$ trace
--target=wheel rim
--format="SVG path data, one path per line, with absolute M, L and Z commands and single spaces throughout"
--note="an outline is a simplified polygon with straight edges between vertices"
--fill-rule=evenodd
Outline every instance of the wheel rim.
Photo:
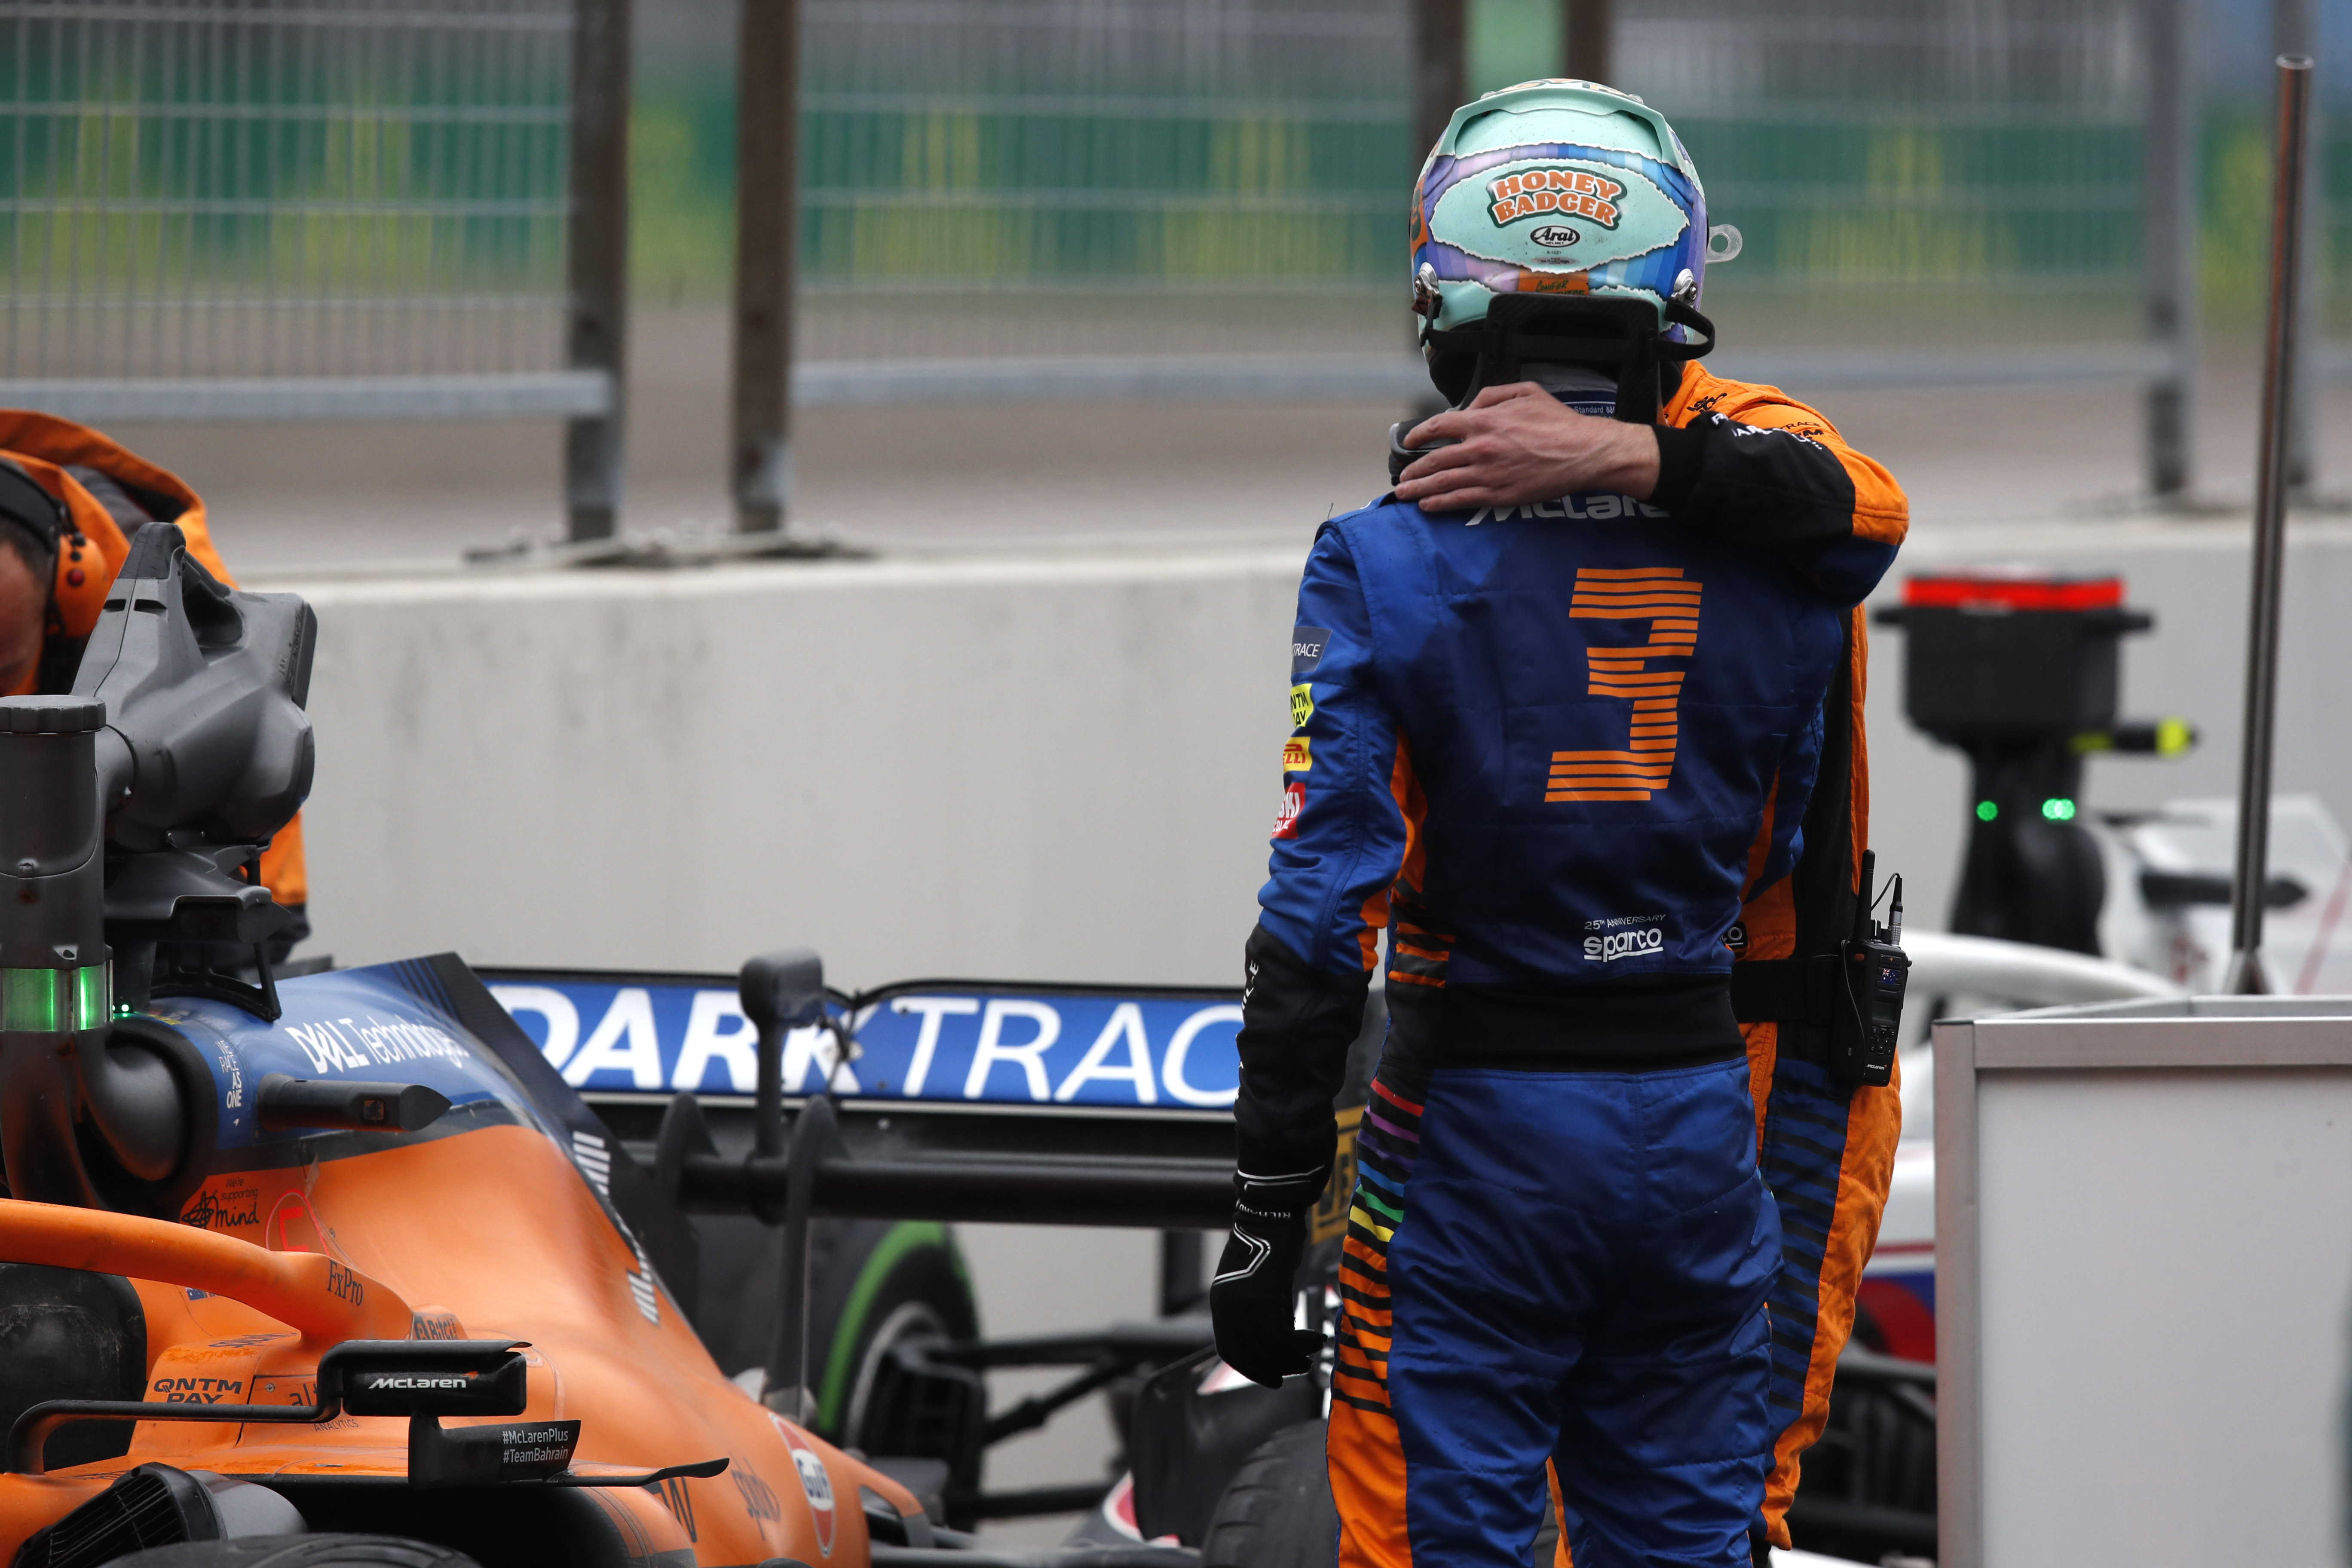
M 901 1343 L 922 1342 L 943 1342 L 950 1338 L 945 1322 L 929 1303 L 911 1300 L 892 1310 L 876 1329 L 860 1359 L 842 1428 L 850 1442 L 860 1444 L 874 1386 L 881 1364 L 892 1348 Z

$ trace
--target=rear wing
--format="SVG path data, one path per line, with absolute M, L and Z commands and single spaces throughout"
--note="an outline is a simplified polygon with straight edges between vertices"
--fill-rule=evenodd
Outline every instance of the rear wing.
M 824 1024 L 780 1030 L 782 1106 L 790 1135 L 772 1157 L 760 1154 L 755 1100 L 761 1039 L 731 975 L 491 967 L 478 972 L 492 995 L 683 1210 L 782 1215 L 799 1153 L 803 1192 L 819 1215 L 1221 1229 L 1230 1215 L 1241 1001 L 1238 989 L 933 980 L 904 982 L 857 994 L 827 991 Z M 1366 1033 L 1375 1047 L 1381 1018 L 1375 1010 Z
M 801 952 L 753 961 L 740 982 L 724 975 L 506 968 L 478 971 L 489 994 L 572 1090 L 590 1102 L 672 1213 L 749 1214 L 782 1226 L 781 1317 L 767 1372 L 771 1406 L 788 1409 L 804 1386 L 811 1221 L 825 1216 L 1222 1229 L 1232 1215 L 1241 994 L 1219 988 L 919 981 L 856 994 L 817 989 L 815 955 Z M 1309 1231 L 1319 1241 L 1344 1230 L 1358 1111 L 1342 1109 L 1339 1157 Z M 1351 1058 L 1342 1105 L 1360 1106 L 1385 1025 L 1383 997 L 1374 991 Z
M 1228 1120 L 1239 1081 L 1235 1038 L 1243 1017 L 1238 990 L 1208 987 L 1116 986 L 923 979 L 853 995 L 828 992 L 828 1014 L 856 1044 L 844 1060 L 835 1028 L 807 1026 L 785 1034 L 782 1093 L 790 1100 L 829 1090 L 841 1101 L 941 1111 L 1071 1109 L 1081 1113 L 1133 1112 L 1185 1120 Z M 748 1102 L 756 1083 L 758 1035 L 729 975 L 501 968 L 477 972 L 563 1078 L 593 1104 L 625 1106 L 692 1091 L 707 1103 Z

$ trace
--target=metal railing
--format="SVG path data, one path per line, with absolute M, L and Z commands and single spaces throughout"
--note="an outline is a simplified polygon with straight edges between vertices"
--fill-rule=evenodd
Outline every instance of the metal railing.
M 625 121 L 627 0 L 16 0 L 0 14 L 0 402 L 96 421 L 559 417 L 572 421 L 574 527 L 608 518 L 619 449 L 622 190 L 617 155 Z
M 1383 399 L 1426 395 L 1398 290 L 1405 191 L 1424 122 L 1438 122 L 1463 93 L 1471 10 L 1454 0 L 1229 0 L 1179 5 L 1165 0 L 809 0 L 799 37 L 798 188 L 746 183 L 740 210 L 793 205 L 791 401 L 804 405 L 988 399 L 1254 396 Z M 2147 389 L 2149 488 L 2160 495 L 2187 489 L 2198 327 L 2199 14 L 2189 0 L 1797 0 L 1762 11 L 1721 0 L 1663 0 L 1619 11 L 1609 37 L 1612 79 L 1665 110 L 1709 179 L 1710 216 L 1743 229 L 1746 251 L 1710 279 L 1710 309 L 1736 325 L 1724 368 L 1804 389 L 2136 384 Z M 781 471 L 782 423 L 738 443 Z M 773 485 L 744 510 L 751 527 L 781 514 Z M 1528 52 L 1516 77 L 1559 69 L 1555 53 Z
M 1637 9 L 1575 0 L 1544 38 L 1497 47 L 1496 16 L 1549 15 L 1534 0 L 745 0 L 741 36 L 650 83 L 634 105 L 650 215 L 635 238 L 664 287 L 736 294 L 736 489 L 747 525 L 774 526 L 787 503 L 791 406 L 994 398 L 1411 398 L 1424 393 L 1399 291 L 1406 187 L 1428 126 L 1472 89 L 1559 68 L 1564 37 L 1673 117 L 1708 178 L 1712 216 L 1743 229 L 1745 252 L 1709 278 L 1709 307 L 1728 327 L 1724 369 L 1811 388 L 2126 384 L 2147 388 L 2149 489 L 2187 490 L 2200 295 L 2245 268 L 2241 223 L 2218 222 L 2200 256 L 2200 216 L 2244 184 L 2237 129 L 2200 97 L 2221 17 L 2185 0 L 1795 0 L 1763 12 L 1726 0 L 1656 0 Z M 609 534 L 621 479 L 630 0 L 15 0 L 0 19 L 0 396 L 100 420 L 562 417 L 574 536 Z M 700 134 L 697 176 L 671 184 L 649 147 Z M 2315 30 L 2317 0 L 2279 0 L 2279 36 Z M 2341 374 L 2352 356 L 2305 353 L 2313 375 Z M 2332 247 L 2305 272 L 2332 278 Z

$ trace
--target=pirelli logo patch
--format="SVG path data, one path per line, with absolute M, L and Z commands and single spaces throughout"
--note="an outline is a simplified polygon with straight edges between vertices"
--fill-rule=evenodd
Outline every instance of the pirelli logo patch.
M 1677 743 L 1679 699 L 1688 658 L 1695 653 L 1703 588 L 1679 567 L 1579 570 L 1571 601 L 1570 619 L 1647 622 L 1644 642 L 1588 644 L 1588 696 L 1627 699 L 1631 703 L 1628 742 L 1624 750 L 1564 751 L 1552 752 L 1545 798 L 1546 802 L 1645 802 L 1670 786 Z
M 1306 773 L 1311 770 L 1310 738 L 1303 735 L 1289 737 L 1285 742 L 1283 757 L 1283 769 L 1285 773 Z

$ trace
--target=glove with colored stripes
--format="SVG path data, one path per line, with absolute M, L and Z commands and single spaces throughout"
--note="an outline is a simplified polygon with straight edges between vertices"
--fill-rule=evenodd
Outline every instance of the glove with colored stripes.
M 1233 1226 L 1209 1294 L 1218 1354 L 1237 1372 L 1265 1387 L 1278 1387 L 1284 1378 L 1307 1373 L 1321 1346 L 1321 1333 L 1294 1327 L 1295 1278 L 1306 1246 L 1308 1214 L 1327 1184 L 1328 1169 L 1267 1177 L 1236 1171 L 1237 1195 Z

